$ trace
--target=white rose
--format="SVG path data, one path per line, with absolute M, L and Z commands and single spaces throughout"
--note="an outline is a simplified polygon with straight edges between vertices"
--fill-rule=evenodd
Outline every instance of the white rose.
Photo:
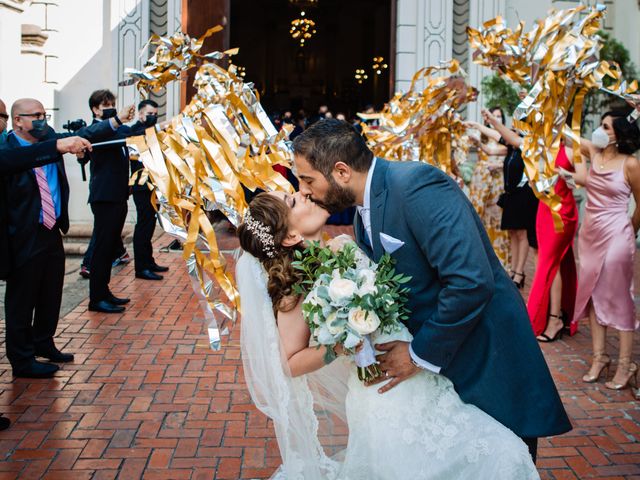
M 351 299 L 354 295 L 357 289 L 356 283 L 350 280 L 341 278 L 333 278 L 330 283 L 328 289 L 331 300 L 337 304 L 341 304 Z
M 336 253 L 341 250 L 348 244 L 354 243 L 354 240 L 349 235 L 343 234 L 334 238 L 327 242 L 327 246 L 331 249 L 332 252 Z
M 367 335 L 374 332 L 380 326 L 380 320 L 375 312 L 364 310 L 358 307 L 350 310 L 348 316 L 348 323 L 355 331 L 361 335 Z
M 337 317 L 337 312 L 333 312 L 327 316 L 326 322 L 326 326 L 328 330 L 331 334 L 335 336 L 341 334 L 344 330 L 344 325 L 339 325 L 339 321 Z
M 366 269 L 358 272 L 358 280 L 360 281 L 361 285 L 358 290 L 358 295 L 363 296 L 367 294 L 377 294 L 377 288 L 375 284 L 376 278 L 376 274 L 374 271 Z

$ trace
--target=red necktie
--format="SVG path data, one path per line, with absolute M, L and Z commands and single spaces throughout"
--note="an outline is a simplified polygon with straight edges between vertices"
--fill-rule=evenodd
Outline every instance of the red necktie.
M 50 230 L 55 226 L 56 221 L 56 217 L 54 203 L 44 169 L 41 166 L 34 169 L 40 192 L 42 210 L 43 214 L 43 225 Z

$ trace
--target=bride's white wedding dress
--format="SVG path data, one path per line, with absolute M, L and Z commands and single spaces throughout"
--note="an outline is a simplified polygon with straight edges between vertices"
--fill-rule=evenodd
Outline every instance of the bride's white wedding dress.
M 291 480 L 386 480 L 407 479 L 452 480 L 456 479 L 491 480 L 525 480 L 540 479 L 526 446 L 515 434 L 475 406 L 463 403 L 446 377 L 425 370 L 383 394 L 378 393 L 379 386 L 365 387 L 357 377 L 355 364 L 347 359 L 341 359 L 315 373 L 294 378 L 288 376 L 286 360 L 281 356 L 280 341 L 271 302 L 266 289 L 266 272 L 255 258 L 244 252 L 237 265 L 237 276 L 242 305 L 241 345 L 245 376 L 253 401 L 259 409 L 273 420 L 283 463 L 272 478 Z M 348 445 L 340 452 L 327 453 L 326 444 L 341 437 L 336 429 L 331 436 L 331 421 L 327 431 L 319 431 L 320 426 L 337 417 L 343 418 L 348 426 Z M 374 339 L 378 343 L 394 340 L 411 341 L 411 334 L 405 329 L 399 332 Z

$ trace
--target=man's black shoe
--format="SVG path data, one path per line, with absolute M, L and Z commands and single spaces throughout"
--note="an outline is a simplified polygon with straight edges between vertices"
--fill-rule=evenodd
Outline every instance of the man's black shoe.
M 116 297 L 112 294 L 108 299 L 109 302 L 115 305 L 125 305 L 129 303 L 131 299 L 127 298 L 120 298 Z
M 11 423 L 9 419 L 5 417 L 0 416 L 0 431 L 8 429 Z
M 155 264 L 149 268 L 150 271 L 155 272 L 165 272 L 169 271 L 169 267 L 157 265 L 158 264 Z
M 69 353 L 64 353 L 60 351 L 56 347 L 45 351 L 40 351 L 36 350 L 35 355 L 39 357 L 47 358 L 49 361 L 57 363 L 65 363 L 74 361 L 74 355 Z
M 13 369 L 13 376 L 17 377 L 32 378 L 50 378 L 61 368 L 57 365 L 49 363 L 45 363 L 33 360 L 24 367 L 17 369 Z
M 125 309 L 124 307 L 114 304 L 106 300 L 104 300 L 97 302 L 89 302 L 89 310 L 92 311 L 107 313 L 122 313 Z
M 155 273 L 149 269 L 146 269 L 140 272 L 136 272 L 135 277 L 140 279 L 151 280 L 162 280 L 163 278 L 164 277 Z

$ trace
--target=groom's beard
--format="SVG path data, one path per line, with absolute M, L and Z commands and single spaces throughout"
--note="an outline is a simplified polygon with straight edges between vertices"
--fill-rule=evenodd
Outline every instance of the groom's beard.
M 348 189 L 342 187 L 331 177 L 328 178 L 329 187 L 324 201 L 313 199 L 316 203 L 328 211 L 332 214 L 340 212 L 354 205 L 356 200 L 355 193 Z

